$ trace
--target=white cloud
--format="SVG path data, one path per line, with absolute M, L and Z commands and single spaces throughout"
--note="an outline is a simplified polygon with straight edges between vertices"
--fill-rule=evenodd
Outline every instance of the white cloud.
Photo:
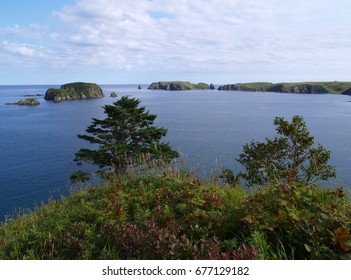
M 188 75 L 199 73 L 217 73 L 216 81 L 221 81 L 224 72 L 227 76 L 246 75 L 250 81 L 250 73 L 274 74 L 291 71 L 291 75 L 297 76 L 306 69 L 317 71 L 329 71 L 328 66 L 336 65 L 350 68 L 351 56 L 350 20 L 345 11 L 351 6 L 347 1 L 337 0 L 332 2 L 325 0 L 312 0 L 308 2 L 304 0 L 287 1 L 273 0 L 262 1 L 250 0 L 195 0 L 191 1 L 183 0 L 172 1 L 166 0 L 79 0 L 73 5 L 67 5 L 53 13 L 49 28 L 33 25 L 25 28 L 17 26 L 0 30 L 0 34 L 11 34 L 12 43 L 3 44 L 2 48 L 13 55 L 35 58 L 46 64 L 64 68 L 75 67 L 98 67 L 102 69 L 146 72 L 164 73 L 184 73 Z M 16 42 L 14 35 L 25 38 L 23 32 L 36 34 L 37 42 L 33 43 Z M 327 18 L 329 22 L 321 21 L 323 17 Z M 340 7 L 336 2 L 346 5 Z M 320 23 L 322 30 L 317 27 Z M 39 44 L 45 47 L 40 49 Z
M 15 54 L 16 55 L 20 55 L 26 57 L 33 57 L 35 54 L 35 50 L 32 46 L 25 44 L 17 44 L 4 41 L 2 45 L 2 49 L 6 52 Z

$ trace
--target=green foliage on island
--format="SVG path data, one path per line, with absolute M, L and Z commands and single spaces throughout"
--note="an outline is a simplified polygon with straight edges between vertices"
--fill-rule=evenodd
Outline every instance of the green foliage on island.
M 240 159 L 247 170 L 246 181 L 256 184 L 255 188 L 247 190 L 240 183 L 240 178 L 228 169 L 221 176 L 202 182 L 196 176 L 177 166 L 146 158 L 137 165 L 150 167 L 111 175 L 103 185 L 78 191 L 58 201 L 51 201 L 32 212 L 7 222 L 0 227 L 0 259 L 164 259 L 212 259 L 216 260 L 275 259 L 351 259 L 351 199 L 342 188 L 320 188 L 309 180 L 328 178 L 333 175 L 328 165 L 329 153 L 319 146 L 315 149 L 311 147 L 313 141 L 301 117 L 295 116 L 291 123 L 277 117 L 274 123 L 281 138 L 267 139 L 265 143 L 253 142 L 244 146 L 244 151 Z M 262 164 L 266 164 L 264 173 L 258 177 Z M 110 136 L 102 133 L 99 141 Z M 86 174 L 75 174 L 80 178 Z M 257 159 L 258 165 L 253 165 Z
M 4 105 L 16 105 L 33 106 L 38 105 L 41 103 L 35 98 L 26 98 L 28 99 L 21 100 L 17 102 L 13 103 L 7 103 Z
M 46 92 L 44 98 L 46 100 L 51 100 L 55 102 L 60 102 L 64 100 L 83 99 L 88 99 L 95 98 L 104 97 L 103 91 L 96 83 L 90 83 L 76 82 L 62 85 L 59 89 L 53 88 L 49 88 Z
M 178 90 L 201 90 L 210 89 L 209 85 L 205 83 L 196 83 L 198 84 L 191 83 L 187 81 L 165 81 L 161 82 L 153 82 L 148 88 L 148 89 L 155 90 L 171 90 L 169 91 Z
M 291 93 L 326 93 L 347 94 L 351 94 L 346 92 L 351 89 L 351 82 L 336 82 L 308 82 L 286 83 L 275 83 L 277 84 L 261 82 L 263 83 L 245 83 L 229 84 L 221 86 L 217 89 L 222 90 L 252 91 L 272 92 Z

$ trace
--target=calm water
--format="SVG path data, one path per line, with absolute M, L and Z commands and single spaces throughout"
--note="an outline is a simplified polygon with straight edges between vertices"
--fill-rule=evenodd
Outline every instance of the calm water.
M 291 117 L 298 114 L 303 116 L 311 133 L 319 143 L 332 152 L 331 163 L 337 167 L 337 179 L 329 182 L 336 185 L 351 186 L 351 179 L 348 175 L 351 164 L 351 149 L 349 143 L 351 139 L 351 97 L 335 95 L 302 95 L 266 93 L 208 91 L 174 92 L 148 91 L 146 84 L 140 92 L 135 85 L 101 85 L 107 97 L 114 90 L 120 95 L 129 95 L 139 98 L 151 113 L 158 114 L 157 125 L 168 128 L 167 141 L 175 148 L 180 150 L 186 157 L 187 166 L 199 173 L 209 174 L 223 166 L 241 170 L 235 159 L 241 151 L 243 145 L 252 139 L 261 140 L 274 134 L 273 120 L 275 116 Z M 79 169 L 73 162 L 75 152 L 87 144 L 75 136 L 79 133 L 84 133 L 84 129 L 90 124 L 92 117 L 104 118 L 102 105 L 111 103 L 117 99 L 106 98 L 83 101 L 72 101 L 55 104 L 45 101 L 42 97 L 38 97 L 41 104 L 35 107 L 5 106 L 6 102 L 16 102 L 26 94 L 44 94 L 48 86 L 0 86 L 0 126 L 1 130 L 0 145 L 1 149 L 0 162 L 0 222 L 5 214 L 12 214 L 14 209 L 32 208 L 51 197 L 55 198 L 68 193 L 69 185 L 68 179 L 70 174 Z

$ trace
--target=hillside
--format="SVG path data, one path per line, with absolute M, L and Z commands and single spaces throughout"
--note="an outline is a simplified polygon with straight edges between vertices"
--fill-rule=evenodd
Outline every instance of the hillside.
M 102 186 L 79 191 L 57 201 L 50 201 L 35 211 L 5 224 L 0 227 L 0 259 L 240 259 L 351 259 L 349 242 L 351 239 L 349 227 L 351 223 L 350 200 L 341 189 L 310 187 L 306 187 L 296 183 L 286 184 L 281 183 L 258 190 L 246 191 L 240 186 L 231 186 L 214 182 L 201 183 L 196 177 L 182 172 L 167 171 L 161 175 L 134 174 L 128 177 L 117 177 Z

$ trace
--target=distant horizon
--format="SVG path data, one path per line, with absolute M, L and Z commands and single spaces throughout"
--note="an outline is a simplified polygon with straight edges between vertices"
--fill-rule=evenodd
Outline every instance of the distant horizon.
M 172 82 L 181 81 L 179 80 L 157 80 L 147 83 L 100 83 L 93 81 L 70 81 L 62 83 L 58 83 L 48 84 L 44 83 L 40 84 L 0 84 L 0 86 L 60 86 L 64 84 L 79 82 L 93 83 L 104 86 L 115 85 L 150 85 L 154 82 Z M 295 80 L 297 81 L 281 81 L 277 82 L 265 81 L 240 82 L 218 83 L 212 83 L 213 85 L 218 86 L 218 85 L 235 84 L 239 84 L 260 83 L 271 83 L 275 84 L 284 83 L 319 83 L 317 82 L 324 83 L 330 83 L 337 82 L 344 83 L 351 82 L 351 80 L 347 81 L 347 80 L 340 81 L 338 80 L 334 81 L 330 80 L 326 80 L 306 81 L 299 81 Z M 211 83 L 212 82 L 201 81 L 181 80 L 184 81 L 189 82 L 197 84 L 202 82 L 204 83 L 211 84 Z

